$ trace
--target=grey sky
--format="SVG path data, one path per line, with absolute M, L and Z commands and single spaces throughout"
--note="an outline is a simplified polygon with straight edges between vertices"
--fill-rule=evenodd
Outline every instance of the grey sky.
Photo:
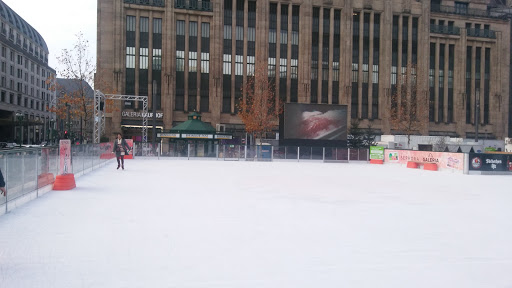
M 5 3 L 41 34 L 48 46 L 49 50 L 49 66 L 59 71 L 59 66 L 56 57 L 60 55 L 63 49 L 72 49 L 77 38 L 76 35 L 80 32 L 84 33 L 84 38 L 89 41 L 89 53 L 92 59 L 95 61 L 96 52 L 97 0 L 82 0 L 78 1 L 62 0 L 0 0 Z

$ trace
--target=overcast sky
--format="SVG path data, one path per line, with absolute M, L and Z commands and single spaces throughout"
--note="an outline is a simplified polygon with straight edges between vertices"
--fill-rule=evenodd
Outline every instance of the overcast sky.
M 95 64 L 96 50 L 97 0 L 38 0 L 0 0 L 5 3 L 41 34 L 48 46 L 49 50 L 49 66 L 59 71 L 59 65 L 56 57 L 60 56 L 62 49 L 72 49 L 77 38 L 76 35 L 80 32 L 84 33 L 84 38 L 89 41 L 89 53 Z

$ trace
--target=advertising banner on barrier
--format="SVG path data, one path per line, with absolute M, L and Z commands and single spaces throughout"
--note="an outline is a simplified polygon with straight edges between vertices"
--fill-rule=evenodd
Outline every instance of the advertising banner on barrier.
M 125 154 L 125 159 L 133 159 L 133 139 L 125 139 L 128 146 L 129 146 L 130 151 L 126 156 Z
M 59 158 L 60 162 L 59 169 L 59 175 L 71 173 L 73 172 L 71 158 L 71 141 L 68 139 L 63 139 L 65 140 L 60 140 L 59 145 Z
M 384 160 L 384 147 L 380 146 L 371 146 L 370 149 L 370 159 L 375 160 Z
M 456 170 L 464 170 L 464 154 L 462 153 L 433 152 L 429 151 L 422 151 L 400 150 L 392 150 L 386 149 L 384 153 L 384 159 L 385 163 L 394 163 L 407 164 L 407 162 L 416 162 L 421 164 L 426 163 L 433 163 L 437 164 L 439 168 L 451 169 Z
M 469 170 L 476 171 L 512 171 L 512 155 L 500 154 L 492 154 L 474 153 L 470 153 L 469 160 Z

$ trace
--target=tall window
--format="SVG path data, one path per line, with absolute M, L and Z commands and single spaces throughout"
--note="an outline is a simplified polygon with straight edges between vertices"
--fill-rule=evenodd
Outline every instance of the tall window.
M 296 5 L 292 5 L 292 26 L 291 49 L 291 69 L 290 73 L 291 78 L 290 97 L 290 102 L 298 102 L 298 66 L 299 44 L 299 12 L 300 6 Z
M 277 42 L 277 3 L 270 3 L 269 32 L 268 64 L 268 76 L 271 83 L 275 80 L 276 74 L 276 62 L 277 52 L 276 48 Z
M 236 0 L 236 41 L 235 71 L 235 114 L 237 111 L 238 104 L 242 98 L 243 76 L 243 68 L 244 46 L 244 10 L 245 0 Z
M 440 44 L 439 57 L 439 77 L 438 110 L 438 117 L 437 122 L 441 122 L 445 121 L 444 116 L 444 89 L 445 65 L 445 44 Z
M 483 97 L 483 92 L 481 89 L 481 74 L 482 48 L 480 47 L 476 47 L 475 66 L 475 93 L 476 97 L 480 97 L 480 107 L 483 101 L 481 101 Z M 479 110 L 474 112 L 479 114 L 479 120 L 481 123 L 483 119 L 480 117 L 481 113 L 481 109 L 480 109 Z M 475 117 L 475 121 L 476 123 L 476 119 Z
M 254 75 L 255 71 L 255 49 L 256 31 L 255 33 L 256 27 L 256 1 L 248 1 L 248 15 L 247 48 L 247 75 Z
M 148 96 L 148 80 L 149 72 L 148 74 L 149 64 L 149 18 L 145 17 L 140 17 L 139 34 L 139 93 L 138 95 L 144 96 Z M 142 107 L 141 101 L 137 101 L 139 102 L 138 106 Z
M 454 75 L 454 50 L 455 46 L 452 44 L 449 45 L 448 66 L 448 113 L 447 117 L 446 122 L 451 123 L 453 122 L 454 106 L 454 93 L 453 89 Z
M 161 82 L 162 84 L 161 78 L 162 72 L 161 74 L 162 68 L 162 18 L 153 18 L 153 40 L 152 63 L 152 74 L 153 84 L 156 84 L 156 94 L 154 98 L 155 100 L 156 109 L 161 109 Z
M 202 34 L 201 43 L 201 67 L 200 98 L 200 112 L 209 112 L 209 75 L 210 43 L 210 24 L 205 22 L 201 23 L 201 36 Z
M 187 111 L 195 111 L 197 108 L 197 90 L 198 74 L 197 76 L 198 68 L 197 46 L 198 30 L 198 23 L 194 21 L 189 21 L 189 50 L 188 54 L 189 58 L 188 85 L 188 100 Z
M 490 48 L 485 48 L 485 67 L 484 74 L 485 72 L 484 79 L 484 119 L 483 123 L 486 124 L 490 124 L 489 120 L 490 98 L 490 61 L 491 57 L 490 52 L 491 54 Z
M 358 118 L 358 108 L 359 106 L 358 95 L 359 57 L 359 40 L 360 32 L 359 34 L 360 13 L 356 11 L 353 15 L 353 34 L 352 69 L 352 84 L 351 107 L 351 118 Z
M 318 73 L 319 65 L 318 61 L 319 55 L 318 57 L 319 51 L 319 26 L 320 8 L 316 7 L 313 7 L 313 12 L 312 35 L 312 46 L 311 79 L 311 85 L 310 89 L 311 93 L 311 98 L 310 103 L 318 103 Z
M 233 0 L 224 0 L 224 34 L 223 57 L 223 88 L 222 111 L 224 113 L 231 113 L 231 81 L 232 69 L 231 65 L 232 61 L 232 18 Z
M 136 34 L 135 36 L 136 26 L 136 16 L 127 16 L 126 21 L 126 58 L 125 93 L 128 95 L 135 95 L 135 59 L 136 55 L 135 46 L 135 42 Z M 133 108 L 133 101 L 125 101 L 124 103 L 126 108 Z
M 287 66 L 288 52 L 287 54 L 288 46 L 288 5 L 284 4 L 281 4 L 281 22 L 280 45 L 280 68 L 279 79 L 279 96 L 282 101 L 286 102 L 287 92 Z
M 398 48 L 399 16 L 393 15 L 392 32 L 392 56 L 391 79 L 391 96 L 395 94 L 397 90 L 397 86 L 398 52 Z M 397 99 L 392 97 L 391 104 L 392 113 L 396 113 L 398 106 Z
M 364 13 L 363 20 L 363 47 L 362 78 L 363 76 L 362 83 L 362 113 L 361 118 L 366 119 L 368 118 L 369 106 L 368 108 L 369 102 L 369 68 L 370 36 L 369 32 L 370 28 L 370 13 Z
M 380 14 L 375 13 L 374 16 L 374 34 L 373 39 L 374 37 L 373 45 L 374 43 L 373 52 L 373 63 L 372 84 L 372 119 L 379 119 L 379 72 L 380 52 L 379 54 L 380 48 Z
M 472 123 L 471 118 L 472 103 L 471 98 L 472 94 L 471 85 L 472 72 L 471 74 L 472 68 L 472 46 L 467 46 L 466 59 L 466 98 L 465 96 L 466 102 L 466 123 L 468 124 Z
M 323 22 L 322 45 L 322 76 L 321 99 L 321 103 L 328 103 L 328 95 L 329 73 L 329 63 L 330 27 L 330 8 L 323 8 Z
M 341 40 L 340 36 L 341 14 L 341 10 L 335 8 L 334 13 L 334 19 L 333 52 L 332 85 L 332 104 L 339 104 L 339 87 L 340 83 L 339 81 L 340 77 L 339 73 L 340 69 L 340 40 Z
M 176 23 L 176 76 L 175 80 L 176 82 L 175 110 L 180 111 L 184 111 L 185 83 L 185 28 L 185 21 L 179 20 Z

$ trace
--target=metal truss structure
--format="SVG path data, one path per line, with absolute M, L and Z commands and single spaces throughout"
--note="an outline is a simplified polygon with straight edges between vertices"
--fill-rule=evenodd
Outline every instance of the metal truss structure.
M 143 146 L 146 146 L 147 142 L 147 128 L 148 106 L 148 96 L 123 95 L 111 94 L 104 94 L 100 91 L 96 89 L 94 99 L 94 143 L 100 143 L 100 138 L 103 131 L 105 131 L 105 113 L 101 109 L 101 102 L 108 99 L 115 100 L 143 101 L 142 124 L 142 138 Z

